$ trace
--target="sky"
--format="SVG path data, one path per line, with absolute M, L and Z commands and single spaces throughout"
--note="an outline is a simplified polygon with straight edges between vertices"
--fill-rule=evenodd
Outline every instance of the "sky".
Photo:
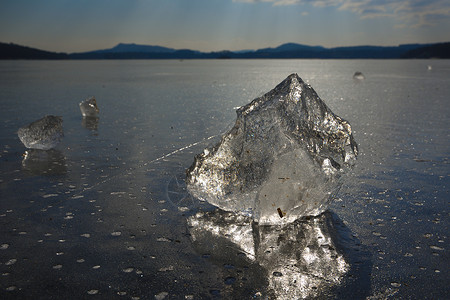
M 71 53 L 111 48 L 119 43 L 132 43 L 148 45 L 158 45 L 178 49 L 190 49 L 203 51 L 238 50 L 273 47 L 290 42 L 309 45 L 319 45 L 327 47 L 364 45 L 377 45 L 384 46 L 411 43 L 430 43 L 450 41 L 450 0 L 245 0 L 0 0 L 0 42 L 17 44 L 50 51 Z

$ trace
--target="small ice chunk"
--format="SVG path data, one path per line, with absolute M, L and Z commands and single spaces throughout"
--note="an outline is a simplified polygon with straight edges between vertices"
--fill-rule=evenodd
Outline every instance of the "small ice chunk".
M 99 109 L 97 105 L 95 97 L 91 97 L 85 100 L 80 103 L 79 104 L 80 109 L 83 117 L 97 117 L 98 113 L 99 113 Z
M 22 127 L 18 130 L 18 136 L 22 143 L 28 148 L 46 150 L 53 148 L 59 143 L 64 135 L 63 132 L 62 121 L 63 123 L 62 117 L 56 116 L 48 115 L 26 126 Z
M 193 164 L 187 171 L 187 189 L 194 197 L 208 202 L 224 210 L 251 215 L 253 219 L 261 224 L 272 224 L 289 223 L 303 216 L 320 214 L 325 210 L 333 195 L 341 185 L 341 176 L 347 167 L 352 165 L 357 155 L 357 145 L 353 138 L 349 123 L 333 113 L 310 86 L 303 82 L 297 74 L 292 74 L 271 91 L 237 110 L 237 119 L 233 128 L 223 136 L 218 144 L 196 156 Z
M 354 73 L 353 78 L 357 80 L 364 80 L 365 78 L 364 74 L 361 72 L 358 71 Z

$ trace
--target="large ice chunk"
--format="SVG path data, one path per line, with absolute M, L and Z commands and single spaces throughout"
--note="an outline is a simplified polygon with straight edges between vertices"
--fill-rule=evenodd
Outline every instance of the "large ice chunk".
M 96 100 L 94 97 L 91 97 L 85 100 L 80 103 L 79 104 L 80 109 L 83 117 L 97 117 L 98 113 L 99 113 L 99 109 L 97 105 Z
M 48 115 L 26 126 L 22 127 L 18 130 L 18 136 L 22 143 L 28 148 L 46 150 L 53 148 L 59 143 L 64 135 L 63 132 L 62 121 L 63 123 L 62 117 L 58 116 Z
M 334 193 L 340 185 L 340 177 L 346 168 L 353 163 L 357 155 L 357 146 L 353 138 L 349 123 L 336 115 L 330 110 L 311 87 L 303 82 L 297 74 L 292 74 L 271 91 L 237 110 L 237 119 L 233 128 L 223 136 L 218 144 L 195 157 L 193 165 L 188 169 L 186 181 L 188 190 L 193 196 L 206 201 L 224 210 L 248 214 L 261 224 L 289 223 L 305 215 L 317 215 L 325 210 Z

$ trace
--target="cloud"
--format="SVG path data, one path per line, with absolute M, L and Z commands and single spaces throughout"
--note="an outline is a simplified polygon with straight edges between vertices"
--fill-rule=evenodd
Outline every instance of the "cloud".
M 450 1 L 446 0 L 401 0 L 397 1 L 387 0 L 232 0 L 233 2 L 252 3 L 272 3 L 273 6 L 280 6 L 308 4 L 317 7 L 335 7 L 339 10 L 344 11 L 350 11 L 364 19 L 387 18 L 391 18 L 396 19 L 396 28 L 409 27 L 419 27 L 436 25 L 438 21 L 450 17 Z
M 250 3 L 255 3 L 270 2 L 276 2 L 278 1 L 270 0 L 232 0 L 232 2 Z
M 300 2 L 300 0 L 279 0 L 273 3 L 275 4 L 273 5 L 277 6 L 292 5 L 301 3 Z

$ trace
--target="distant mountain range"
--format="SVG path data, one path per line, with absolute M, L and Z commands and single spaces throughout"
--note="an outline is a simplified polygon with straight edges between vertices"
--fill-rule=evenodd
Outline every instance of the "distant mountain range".
M 64 53 L 58 53 L 46 51 L 41 50 L 27 47 L 13 44 L 0 43 L 0 59 L 67 59 L 70 57 Z
M 326 59 L 386 59 L 409 58 L 450 58 L 450 42 L 445 43 L 425 44 L 410 44 L 395 46 L 353 46 L 345 47 L 327 48 L 320 46 L 311 46 L 293 43 L 287 43 L 274 48 L 266 48 L 255 50 L 226 51 L 212 52 L 204 52 L 187 49 L 175 49 L 159 46 L 131 44 L 125 44 L 121 43 L 112 48 L 79 53 L 62 53 L 50 52 L 14 44 L 0 43 L 0 59 L 265 59 L 313 58 Z

